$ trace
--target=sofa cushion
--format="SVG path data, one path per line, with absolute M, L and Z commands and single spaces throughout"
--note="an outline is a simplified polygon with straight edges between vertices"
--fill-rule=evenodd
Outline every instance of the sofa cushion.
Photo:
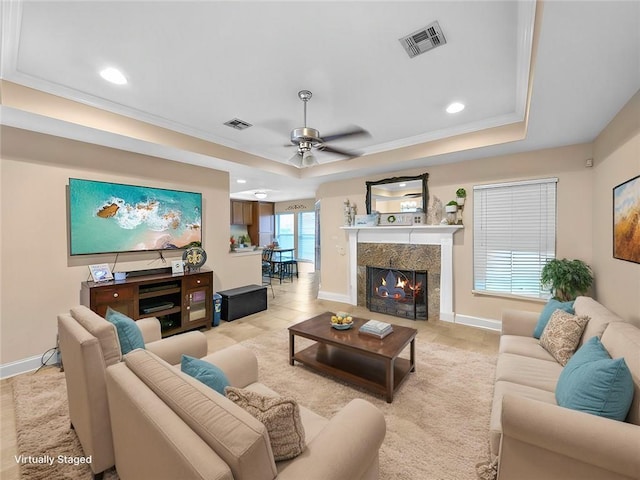
M 634 397 L 626 421 L 636 425 L 640 425 L 640 354 L 640 329 L 631 324 L 623 322 L 612 322 L 607 327 L 601 338 L 602 345 L 604 346 L 612 358 L 623 357 L 632 375 L 634 383 Z
M 573 301 L 565 302 L 561 302 L 556 299 L 550 299 L 541 312 L 534 330 L 533 337 L 539 340 L 546 326 L 555 310 L 559 309 L 572 314 L 574 314 Z
M 559 309 L 554 311 L 540 338 L 540 344 L 544 348 L 564 367 L 576 349 L 589 318 L 573 315 Z
M 490 422 L 490 448 L 492 456 L 497 456 L 499 452 L 500 441 L 502 433 L 501 421 L 502 413 L 502 399 L 505 394 L 511 394 L 536 400 L 551 404 L 556 405 L 555 397 L 554 393 L 536 388 L 504 381 L 498 381 L 495 383 Z
M 247 412 L 233 402 L 168 364 L 147 350 L 136 350 L 125 357 L 126 365 L 228 464 L 235 480 L 272 480 L 277 474 L 266 427 Z
M 604 417 L 622 421 L 626 418 L 634 393 L 632 376 L 623 358 L 612 359 L 602 345 L 598 337 L 594 336 L 578 349 L 567 363 L 560 376 L 556 390 L 556 398 L 558 405 Z
M 518 384 L 525 385 L 551 392 L 555 391 L 556 385 L 563 368 L 557 362 L 537 359 L 519 355 L 503 353 L 499 355 L 496 367 L 495 381 L 506 381 Z
M 499 353 L 509 353 L 551 362 L 557 364 L 556 359 L 540 345 L 539 340 L 530 336 L 506 335 L 500 336 Z
M 106 315 L 105 317 L 107 321 L 115 325 L 117 332 L 122 356 L 136 349 L 144 349 L 145 346 L 141 331 L 136 324 L 135 321 L 124 314 L 107 307 Z
M 581 345 L 592 337 L 595 336 L 601 337 L 608 325 L 613 322 L 624 322 L 621 318 L 593 299 L 593 298 L 581 296 L 576 298 L 574 305 L 575 314 L 579 316 L 586 316 L 591 319 L 585 328 L 580 344 Z
M 293 398 L 268 396 L 259 394 L 250 390 L 233 387 L 226 387 L 225 394 L 228 398 L 251 414 L 265 425 L 268 431 L 274 459 L 278 461 L 294 458 L 304 451 L 305 445 L 305 434 L 301 419 L 298 405 Z
M 229 386 L 230 384 L 224 372 L 218 367 L 205 361 L 183 354 L 181 358 L 181 371 L 198 380 L 222 395 L 225 395 L 225 387 Z
M 123 359 L 121 352 L 115 325 L 109 322 L 85 306 L 78 306 L 70 309 L 71 316 L 86 330 L 92 335 L 98 339 L 106 367 L 119 362 Z

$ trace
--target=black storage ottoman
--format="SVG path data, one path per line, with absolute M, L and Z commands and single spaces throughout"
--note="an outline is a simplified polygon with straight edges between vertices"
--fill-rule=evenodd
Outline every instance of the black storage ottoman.
M 218 292 L 222 297 L 222 306 L 221 317 L 223 320 L 230 321 L 255 313 L 266 310 L 267 308 L 267 290 L 266 286 L 252 285 L 245 286 Z

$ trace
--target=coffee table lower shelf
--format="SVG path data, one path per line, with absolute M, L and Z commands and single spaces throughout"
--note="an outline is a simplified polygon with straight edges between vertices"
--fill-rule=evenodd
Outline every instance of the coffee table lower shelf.
M 294 360 L 314 370 L 331 375 L 371 391 L 385 396 L 388 403 L 392 402 L 394 393 L 407 377 L 409 373 L 415 369 L 410 360 L 403 358 L 387 359 L 376 356 L 369 356 L 360 352 L 356 353 L 346 349 L 322 343 L 316 343 L 311 346 L 293 354 L 289 362 L 293 365 Z

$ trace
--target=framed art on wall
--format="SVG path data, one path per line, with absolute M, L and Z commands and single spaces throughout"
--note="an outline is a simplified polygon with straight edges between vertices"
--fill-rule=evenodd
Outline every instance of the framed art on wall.
M 633 262 L 640 263 L 640 175 L 639 175 L 613 188 L 613 254 L 614 258 Z

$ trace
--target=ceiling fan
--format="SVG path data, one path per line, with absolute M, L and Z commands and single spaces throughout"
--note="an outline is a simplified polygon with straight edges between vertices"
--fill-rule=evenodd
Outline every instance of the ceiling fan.
M 312 98 L 312 92 L 308 90 L 302 90 L 298 92 L 298 97 L 303 101 L 304 107 L 304 126 L 302 127 L 293 129 L 290 136 L 292 145 L 286 146 L 297 146 L 297 153 L 288 161 L 300 168 L 312 166 L 318 163 L 317 159 L 313 154 L 312 149 L 338 154 L 347 157 L 354 157 L 362 155 L 358 152 L 342 149 L 328 145 L 327 142 L 348 137 L 365 136 L 370 135 L 367 131 L 358 127 L 328 135 L 321 137 L 319 131 L 313 128 L 307 127 L 307 102 Z

